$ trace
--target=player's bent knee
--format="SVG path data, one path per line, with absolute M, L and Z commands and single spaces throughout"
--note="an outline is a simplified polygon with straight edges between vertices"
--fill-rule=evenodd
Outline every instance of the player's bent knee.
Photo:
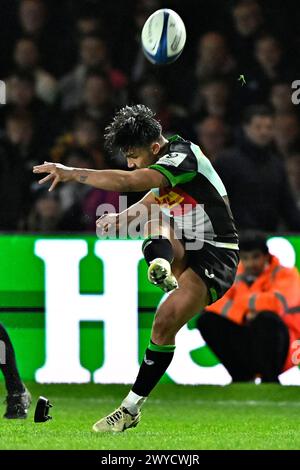
M 151 219 L 145 223 L 143 231 L 144 231 L 144 236 L 145 238 L 151 235 L 153 236 L 158 235 L 162 235 L 165 237 L 170 239 L 171 235 L 170 234 L 170 228 L 166 223 L 159 219 Z
M 161 230 L 161 222 L 158 220 L 160 219 L 154 219 L 147 221 L 144 226 L 144 237 L 146 237 L 150 235 L 153 235 L 160 234 Z

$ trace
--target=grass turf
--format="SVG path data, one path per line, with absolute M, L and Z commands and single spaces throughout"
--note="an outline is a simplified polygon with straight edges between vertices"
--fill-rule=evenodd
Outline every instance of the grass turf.
M 139 449 L 154 450 L 209 449 L 300 449 L 300 413 L 299 388 L 274 385 L 237 384 L 224 387 L 207 386 L 195 387 L 168 385 L 160 385 L 154 392 L 144 408 L 141 422 L 136 428 L 120 434 L 95 434 L 91 432 L 91 425 L 102 416 L 112 411 L 119 403 L 130 387 L 114 385 L 47 385 L 27 384 L 33 396 L 33 405 L 26 420 L 0 420 L 0 449 L 81 449 L 112 450 Z M 39 395 L 48 397 L 53 405 L 50 413 L 54 420 L 41 424 L 33 423 L 34 406 Z M 1 397 L 6 392 L 1 384 L 0 389 Z M 1 406 L 0 411 L 3 416 L 5 406 Z

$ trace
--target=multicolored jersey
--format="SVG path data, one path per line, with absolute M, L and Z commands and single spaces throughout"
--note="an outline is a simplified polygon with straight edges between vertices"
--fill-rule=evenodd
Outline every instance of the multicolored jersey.
M 198 146 L 176 135 L 169 139 L 169 143 L 166 153 L 160 157 L 158 161 L 149 167 L 162 173 L 169 182 L 169 186 L 162 188 L 153 188 L 152 191 L 162 211 L 168 216 L 173 218 L 177 226 L 187 240 L 195 240 L 208 243 L 217 247 L 223 248 L 238 249 L 238 236 L 224 185 L 211 163 Z

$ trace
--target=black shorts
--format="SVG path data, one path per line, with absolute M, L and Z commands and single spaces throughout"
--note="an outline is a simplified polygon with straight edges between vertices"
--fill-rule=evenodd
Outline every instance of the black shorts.
M 239 261 L 239 251 L 237 250 L 216 247 L 208 243 L 204 243 L 202 249 L 198 250 L 186 250 L 187 260 L 187 266 L 191 268 L 206 284 L 210 297 L 210 304 L 221 298 L 232 285 L 234 281 Z M 185 246 L 185 241 L 181 240 L 183 243 Z

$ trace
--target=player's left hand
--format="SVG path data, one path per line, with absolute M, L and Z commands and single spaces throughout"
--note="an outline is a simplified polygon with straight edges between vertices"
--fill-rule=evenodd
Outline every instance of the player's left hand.
M 33 168 L 33 173 L 48 173 L 48 175 L 40 180 L 38 184 L 43 184 L 49 181 L 53 181 L 48 191 L 52 191 L 56 187 L 59 182 L 64 182 L 71 181 L 73 176 L 73 168 L 57 163 L 53 163 L 44 161 L 44 164 L 35 166 Z
M 112 230 L 117 231 L 119 228 L 119 214 L 117 213 L 112 213 L 108 214 L 104 214 L 100 217 L 98 218 L 96 222 L 97 232 L 100 236 L 106 234 L 107 234 Z

